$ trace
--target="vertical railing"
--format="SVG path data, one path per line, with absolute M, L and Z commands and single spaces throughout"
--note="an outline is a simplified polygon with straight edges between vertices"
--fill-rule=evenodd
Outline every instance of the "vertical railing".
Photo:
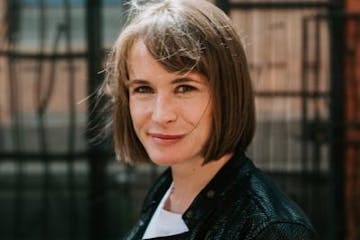
M 76 130 L 76 117 L 77 119 L 75 102 L 76 102 L 75 96 L 76 88 L 76 81 L 74 72 L 75 72 L 74 62 L 72 58 L 67 60 L 68 78 L 68 98 L 69 120 L 67 144 L 67 152 L 69 153 L 69 157 L 67 159 L 67 164 L 68 164 L 66 177 L 67 177 L 69 193 L 69 200 L 72 204 L 70 205 L 68 210 L 69 222 L 69 230 L 70 240 L 74 240 L 77 239 L 78 220 L 77 207 L 76 188 L 75 171 L 74 166 L 75 160 L 74 153 L 75 155 L 76 143 L 73 134 Z M 64 0 L 64 11 L 65 9 L 64 18 L 65 38 L 65 46 L 66 52 L 70 53 L 73 51 L 72 46 L 72 23 L 71 8 L 71 4 L 70 0 Z
M 11 121 L 10 126 L 10 130 L 12 137 L 11 139 L 13 146 L 19 150 L 23 150 L 23 145 L 21 133 L 22 129 L 21 128 L 19 112 L 19 95 L 17 91 L 18 85 L 19 85 L 15 67 L 15 59 L 10 56 L 7 59 L 7 65 L 9 93 L 9 110 Z M 25 182 L 23 178 L 24 172 L 24 159 L 22 158 L 14 159 L 17 172 L 14 177 L 14 181 L 13 185 L 14 189 L 12 209 L 13 216 L 12 220 L 12 239 L 18 239 L 21 237 L 22 213 L 24 209 L 23 205 L 24 191 L 25 189 L 24 184 Z M 20 17 L 19 1 L 6 1 L 7 11 L 7 17 L 6 21 L 7 29 L 7 41 L 8 39 L 6 50 L 13 51 L 16 47 L 19 39 L 18 36 Z
M 54 66 L 51 72 L 52 73 L 48 83 L 47 79 L 44 75 L 44 60 L 40 58 L 37 61 L 37 74 L 36 99 L 37 109 L 36 109 L 38 128 L 38 134 L 40 150 L 42 154 L 41 161 L 44 167 L 41 191 L 42 196 L 41 201 L 41 240 L 47 240 L 49 237 L 49 216 L 48 212 L 49 206 L 49 191 L 51 182 L 50 165 L 50 160 L 46 156 L 48 149 L 48 143 L 45 117 L 48 109 L 49 100 L 49 96 L 51 96 L 52 88 L 54 82 L 55 72 L 55 58 L 52 62 L 52 66 Z M 45 0 L 40 0 L 39 5 L 40 12 L 38 21 L 39 25 L 38 40 L 39 38 L 38 44 L 39 54 L 45 54 L 45 44 L 47 37 L 46 31 L 47 23 Z M 58 41 L 56 38 L 53 51 L 56 51 Z M 49 89 L 46 89 L 46 84 L 49 83 Z
M 330 222 L 332 229 L 331 239 L 347 239 L 351 240 L 359 238 L 360 215 L 359 206 L 360 193 L 358 183 L 360 178 L 358 173 L 360 168 L 359 139 L 360 134 L 359 127 L 359 95 L 358 95 L 360 83 L 357 73 L 359 57 L 360 14 L 343 12 L 340 7 L 337 11 L 333 10 L 326 14 L 321 14 L 304 19 L 303 28 L 303 46 L 305 54 L 303 58 L 303 70 L 304 92 L 309 91 L 308 80 L 308 76 L 315 68 L 308 59 L 309 52 L 316 52 L 314 60 L 315 65 L 322 64 L 323 60 L 316 57 L 319 46 L 317 42 L 326 43 L 317 37 L 318 33 L 317 27 L 319 24 L 327 26 L 329 37 L 327 41 L 329 44 L 327 51 L 330 53 L 328 75 L 329 88 L 328 97 L 328 104 L 329 116 L 326 122 L 325 128 L 326 144 L 328 145 L 329 171 L 329 193 L 328 197 L 331 211 Z M 308 146 L 306 124 L 309 120 L 307 117 L 307 106 L 311 99 L 304 97 L 303 102 L 306 110 L 303 114 L 305 122 L 303 133 L 306 138 L 303 138 L 303 145 Z M 313 129 L 316 132 L 321 131 L 321 126 L 317 126 Z M 313 41 L 313 48 L 309 48 L 308 41 Z M 317 159 L 318 154 L 315 154 L 313 161 Z M 316 115 L 313 121 L 318 122 Z M 316 71 L 312 76 L 317 76 Z M 305 159 L 310 155 L 305 154 Z
M 7 34 L 9 43 L 6 48 L 1 48 L 1 57 L 7 64 L 7 70 L 8 76 L 4 78 L 7 82 L 9 99 L 9 106 L 10 130 L 8 134 L 0 133 L 7 138 L 2 140 L 7 147 L 0 147 L 0 164 L 7 163 L 14 164 L 13 179 L 6 182 L 5 189 L 1 188 L 0 195 L 2 201 L 11 203 L 11 209 L 5 212 L 11 212 L 9 218 L 11 230 L 0 231 L 0 238 L 7 236 L 7 239 L 19 239 L 30 238 L 36 235 L 36 239 L 54 239 L 55 235 L 53 229 L 60 231 L 64 239 L 79 239 L 79 225 L 78 216 L 79 210 L 78 195 L 79 189 L 75 177 L 75 160 L 87 158 L 89 154 L 78 149 L 76 138 L 78 116 L 76 110 L 75 87 L 78 79 L 75 79 L 75 59 L 84 59 L 88 56 L 81 52 L 75 52 L 72 47 L 71 22 L 71 1 L 63 0 L 54 12 L 64 14 L 60 22 L 55 29 L 51 45 L 47 44 L 49 39 L 49 21 L 53 16 L 48 15 L 48 1 L 42 0 L 37 1 L 31 10 L 36 10 L 39 15 L 33 15 L 31 20 L 35 20 L 34 29 L 38 29 L 36 40 L 38 45 L 31 51 L 24 51 L 17 45 L 18 31 L 14 23 L 19 22 L 20 18 L 21 5 L 16 5 L 19 1 L 7 1 L 9 7 L 7 13 L 8 30 Z M 51 109 L 51 103 L 59 88 L 68 94 L 60 97 L 64 98 L 64 104 L 60 108 L 65 107 L 69 113 L 69 118 L 60 120 L 65 123 L 66 138 L 65 143 L 60 142 L 61 146 L 53 146 L 50 141 L 59 137 L 50 134 L 56 130 L 49 125 L 49 116 L 59 109 Z M 31 135 L 31 140 L 28 139 L 30 129 L 24 112 L 33 113 L 35 125 L 36 130 Z M 59 177 L 53 175 L 62 171 L 53 167 L 56 160 L 56 166 L 66 166 L 65 174 Z M 23 88 L 23 84 L 34 79 L 34 84 L 28 89 Z M 66 70 L 59 72 L 59 65 L 66 59 Z M 0 170 L 7 174 L 13 174 L 6 166 Z M 33 96 L 28 92 L 34 92 L 33 99 L 24 99 L 24 90 L 27 96 Z M 60 216 L 66 218 L 66 222 L 53 217 L 55 212 L 56 217 Z M 8 190 L 13 197 L 11 201 L 6 198 Z M 54 196 L 57 206 L 58 210 L 53 208 Z M 27 67 L 24 72 L 20 71 L 25 63 Z M 36 174 L 31 171 L 35 168 L 40 169 Z M 31 102 L 26 108 L 22 105 L 26 102 Z M 29 224 L 29 212 L 33 214 Z M 66 152 L 59 152 L 63 147 L 63 143 Z M 61 79 L 59 85 L 59 74 L 63 74 Z M 2 216 L 3 222 L 8 216 Z M 11 231 L 11 236 L 4 235 Z M 60 50 L 62 43 L 65 47 Z M 64 86 L 69 86 L 66 90 Z
M 75 21 L 72 17 L 72 2 L 68 0 L 60 0 L 63 17 L 53 34 L 49 37 L 48 16 L 47 0 L 38 0 L 39 14 L 37 18 L 39 23 L 37 52 L 29 53 L 19 51 L 16 41 L 19 36 L 15 34 L 9 34 L 9 45 L 5 52 L 2 48 L 0 57 L 6 58 L 8 75 L 6 79 L 8 88 L 11 134 L 6 134 L 0 129 L 0 137 L 11 135 L 10 139 L 0 139 L 0 144 L 11 140 L 11 150 L 0 147 L 0 164 L 4 160 L 14 163 L 15 169 L 13 179 L 6 188 L 11 190 L 11 229 L 12 235 L 10 239 L 24 239 L 24 233 L 28 198 L 27 191 L 39 195 L 38 203 L 40 207 L 37 213 L 41 216 L 35 226 L 38 239 L 51 239 L 55 236 L 52 230 L 56 223 L 51 208 L 53 203 L 54 193 L 59 185 L 53 171 L 52 164 L 56 161 L 65 163 L 64 183 L 66 206 L 56 203 L 64 217 L 63 225 L 64 239 L 78 239 L 86 236 L 78 235 L 89 221 L 89 230 L 88 237 L 94 239 L 108 239 L 107 234 L 111 231 L 118 235 L 118 228 L 125 232 L 131 224 L 120 222 L 128 216 L 116 222 L 108 222 L 113 206 L 105 204 L 116 190 L 116 198 L 121 200 L 125 212 L 135 202 L 134 191 L 145 192 L 144 175 L 121 165 L 122 180 L 116 179 L 105 170 L 108 165 L 109 151 L 105 142 L 95 145 L 91 141 L 102 134 L 107 121 L 104 116 L 104 103 L 96 94 L 103 79 L 101 71 L 103 67 L 103 25 L 102 20 L 103 0 L 86 0 L 86 16 L 87 52 L 76 52 L 73 46 L 73 28 Z M 302 147 L 303 161 L 301 172 L 301 192 L 306 199 L 299 198 L 300 202 L 316 211 L 317 201 L 324 201 L 311 195 L 317 190 L 312 185 L 319 186 L 320 164 L 319 158 L 323 159 L 323 143 L 329 150 L 328 156 L 331 161 L 331 181 L 325 180 L 326 188 L 331 188 L 332 205 L 331 222 L 331 231 L 336 231 L 336 235 L 325 239 L 343 239 L 347 228 L 344 205 L 351 204 L 356 208 L 356 188 L 352 200 L 344 199 L 344 155 L 350 143 L 355 148 L 354 153 L 359 153 L 358 142 L 344 143 L 344 127 L 358 128 L 358 122 L 344 123 L 344 84 L 343 80 L 344 68 L 343 64 L 345 39 L 338 37 L 344 35 L 344 19 L 331 13 L 328 17 L 319 17 L 318 22 L 312 25 L 314 32 L 302 34 L 302 39 L 294 39 L 304 43 L 304 53 L 315 51 L 313 62 L 302 62 L 303 86 L 290 92 L 273 90 L 256 92 L 257 99 L 296 100 L 302 101 L 303 115 L 299 117 L 299 125 L 303 126 L 303 135 L 298 137 Z M 66 89 L 64 99 L 68 115 L 66 121 L 65 153 L 55 153 L 50 145 L 50 132 L 48 118 L 50 100 L 56 93 L 55 82 L 59 73 L 59 63 L 67 60 L 61 71 L 64 75 L 61 82 Z M 36 133 L 33 135 L 39 150 L 27 149 L 24 133 L 24 118 L 21 107 L 23 100 L 21 86 L 24 79 L 18 69 L 22 61 L 34 62 L 36 69 L 34 87 L 35 107 Z M 312 8 L 314 9 L 337 10 L 342 1 L 330 3 L 325 1 L 282 1 L 240 1 L 218 0 L 217 3 L 228 13 L 237 9 L 253 11 L 255 9 L 288 10 Z M 75 139 L 75 132 L 79 130 L 78 119 L 79 115 L 76 109 L 77 78 L 75 74 L 77 63 L 75 59 L 87 60 L 88 94 L 87 133 L 88 145 L 84 152 L 78 152 L 78 143 Z M 322 44 L 329 40 L 331 79 L 331 92 L 321 92 L 319 80 L 322 68 L 319 49 L 324 50 Z M 85 188 L 89 192 L 88 201 L 89 205 L 80 202 L 78 193 L 83 190 L 78 182 L 78 172 L 75 166 L 78 159 L 86 159 L 89 167 Z M 37 185 L 30 190 L 27 181 L 31 178 L 26 167 L 29 163 L 39 161 L 42 168 Z M 328 21 L 330 33 L 328 40 L 319 33 L 320 21 Z M 321 115 L 320 101 L 330 101 L 330 117 Z M 8 16 L 12 30 L 16 29 L 16 23 L 20 17 L 19 11 L 15 11 L 14 16 Z M 324 141 L 316 138 L 318 132 L 324 131 L 324 126 L 329 128 Z M 8 0 L 9 8 L 15 9 L 18 0 Z M 154 175 L 146 179 L 152 179 L 159 173 L 153 168 L 147 174 Z M 272 130 L 265 128 L 266 134 L 276 134 L 273 123 Z M 315 19 L 304 20 L 303 28 L 310 28 L 309 22 Z M 90 211 L 85 220 L 79 211 Z M 294 172 L 284 170 L 281 174 L 287 177 Z M 353 186 L 360 186 L 356 183 L 358 175 L 353 175 Z M 305 45 L 308 38 L 314 38 L 312 44 Z M 47 46 L 47 38 L 51 37 L 51 46 Z M 111 179 L 112 183 L 108 183 L 106 179 Z M 290 149 L 285 150 L 291 155 Z
M 104 106 L 101 100 L 96 98 L 97 94 L 96 93 L 99 89 L 103 80 L 103 74 L 99 73 L 102 67 L 103 52 L 102 51 L 102 17 L 101 13 L 102 7 L 102 0 L 87 0 L 86 5 L 86 25 L 87 31 L 88 67 L 88 95 L 92 97 L 89 98 L 88 110 L 88 128 L 89 150 L 89 160 L 90 172 L 89 176 L 90 188 L 90 218 L 91 239 L 96 240 L 101 239 L 105 239 L 106 226 L 105 205 L 104 199 L 106 186 L 105 179 L 105 174 L 106 160 L 103 153 L 104 149 L 102 145 L 92 145 L 91 141 L 101 133 L 101 128 L 105 127 L 104 120 L 101 116 Z
M 341 165 L 343 160 L 342 147 L 338 142 L 341 137 L 341 130 L 338 126 L 341 122 L 341 110 L 344 106 L 344 101 L 338 101 L 342 93 L 336 92 L 342 89 L 338 80 L 342 77 L 341 70 L 341 65 L 334 66 L 336 59 L 341 60 L 345 50 L 340 48 L 342 39 L 332 40 L 342 32 L 338 25 L 329 25 L 320 18 L 312 17 L 303 19 L 302 29 L 301 33 L 288 40 L 303 42 L 302 61 L 299 72 L 303 75 L 299 78 L 289 75 L 288 81 L 292 83 L 299 79 L 299 89 L 294 88 L 290 91 L 273 89 L 264 83 L 261 84 L 261 91 L 255 91 L 255 95 L 260 105 L 263 98 L 267 98 L 275 103 L 281 103 L 274 100 L 292 101 L 298 99 L 300 103 L 301 113 L 299 120 L 301 128 L 299 135 L 300 157 L 296 155 L 289 157 L 289 166 L 294 158 L 301 158 L 301 163 L 299 168 L 301 186 L 299 191 L 298 200 L 305 209 L 321 232 L 320 239 L 341 239 L 344 235 L 343 229 L 344 225 L 343 210 L 344 206 L 343 197 L 344 185 Z M 343 1 L 339 0 L 330 1 L 284 1 L 280 0 L 270 1 L 227 1 L 215 1 L 221 8 L 232 16 L 244 20 L 238 22 L 242 36 L 248 34 L 243 28 L 252 18 L 247 19 L 236 16 L 236 10 L 241 10 L 240 14 L 246 15 L 259 10 L 257 14 L 258 20 L 262 22 L 262 17 L 274 11 L 273 16 L 269 17 L 269 21 L 282 19 L 276 15 L 275 11 L 279 10 L 279 15 L 290 11 L 298 16 L 307 12 L 304 16 L 312 16 L 322 13 L 341 10 Z M 262 157 L 261 153 L 267 146 L 270 150 L 268 155 L 275 155 L 269 145 L 282 140 L 273 137 L 272 141 L 259 141 L 261 146 L 255 145 L 254 149 L 255 155 Z M 279 174 L 285 176 L 291 176 L 297 179 L 297 171 L 289 171 L 284 167 Z M 257 44 L 262 41 L 256 39 L 247 39 L 251 44 L 250 48 L 257 48 L 259 52 L 261 48 Z M 267 31 L 266 27 L 257 27 L 249 31 L 255 31 L 258 35 L 265 37 L 262 31 Z M 266 129 L 260 134 L 273 135 L 265 131 L 272 131 L 274 135 L 282 130 L 275 129 L 277 125 L 273 124 L 272 130 Z M 292 69 L 297 68 L 296 61 L 288 59 Z M 276 86 L 275 80 L 269 76 L 263 81 L 273 81 L 273 86 Z M 318 204 L 325 197 L 331 200 L 324 204 Z M 330 58 L 330 64 L 323 59 L 327 54 Z M 297 50 L 293 49 L 289 51 L 295 55 Z M 290 31 L 286 34 L 298 33 L 295 31 Z M 334 43 L 338 48 L 333 52 Z M 261 56 L 254 60 L 260 62 Z M 328 74 L 328 69 L 335 71 Z M 325 47 L 330 43 L 329 50 Z M 288 181 L 283 176 L 282 181 Z M 254 78 L 255 83 L 260 80 Z M 275 53 L 274 59 L 278 59 Z M 332 79 L 326 79 L 330 75 Z M 338 171 L 342 172 L 335 176 Z M 250 58 L 250 68 L 252 63 Z M 293 73 L 290 69 L 288 73 Z M 335 84 L 334 79 L 338 79 Z M 328 218 L 324 217 L 324 213 Z
M 344 168 L 345 157 L 344 146 L 344 131 L 343 127 L 344 119 L 344 109 L 345 105 L 344 98 L 344 64 L 345 44 L 344 23 L 343 18 L 337 17 L 335 12 L 329 14 L 330 44 L 331 53 L 330 60 L 330 67 L 331 71 L 330 76 L 330 130 L 329 134 L 330 138 L 330 153 L 329 151 L 331 175 L 332 180 L 334 204 L 333 203 L 334 215 L 335 239 L 340 240 L 344 239 L 345 233 L 346 220 L 344 208 L 345 201 L 344 200 Z

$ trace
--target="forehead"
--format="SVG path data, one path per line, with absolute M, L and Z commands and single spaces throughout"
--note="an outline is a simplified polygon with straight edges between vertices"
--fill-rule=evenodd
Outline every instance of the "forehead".
M 140 59 L 144 57 L 148 57 L 150 55 L 148 50 L 145 44 L 142 39 L 135 39 L 128 50 L 128 61 L 130 62 L 135 59 L 133 58 L 138 58 Z
M 155 72 L 159 72 L 163 71 L 166 72 L 165 68 L 150 54 L 146 46 L 143 41 L 144 40 L 139 39 L 134 42 L 128 52 L 127 66 L 129 74 L 130 75 L 132 76 L 137 75 L 141 75 L 146 74 L 144 75 L 152 74 Z
M 175 83 L 180 81 L 181 79 L 183 83 L 185 79 L 197 82 L 203 84 L 208 85 L 209 83 L 208 78 L 204 75 L 194 70 L 190 71 L 180 72 L 182 71 L 170 71 L 150 54 L 146 46 L 142 40 L 137 40 L 139 41 L 134 42 L 133 46 L 130 48 L 128 56 L 128 66 L 129 80 L 144 80 L 152 82 L 155 81 L 155 82 L 159 81 L 164 83 L 167 82 Z

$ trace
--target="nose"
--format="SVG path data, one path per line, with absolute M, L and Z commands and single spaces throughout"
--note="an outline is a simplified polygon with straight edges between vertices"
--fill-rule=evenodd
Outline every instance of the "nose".
M 170 97 L 162 95 L 158 95 L 155 101 L 154 102 L 152 114 L 152 120 L 160 124 L 164 124 L 168 123 L 173 122 L 177 119 L 176 107 L 173 100 Z

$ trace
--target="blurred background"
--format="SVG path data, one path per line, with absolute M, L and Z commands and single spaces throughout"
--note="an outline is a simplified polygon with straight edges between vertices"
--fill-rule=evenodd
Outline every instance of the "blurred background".
M 96 92 L 104 77 L 104 59 L 120 31 L 126 15 L 126 5 L 120 0 L 0 0 L 0 240 L 75 240 L 88 239 L 94 240 L 119 239 L 130 228 L 136 219 L 146 190 L 162 170 L 151 165 L 131 167 L 114 160 L 111 139 L 104 127 L 109 124 L 109 115 L 104 112 L 106 102 L 98 98 Z M 360 0 L 219 0 L 214 2 L 232 18 L 245 46 L 256 94 L 257 120 L 257 133 L 248 153 L 256 164 L 271 175 L 277 182 L 309 215 L 322 240 L 360 240 Z

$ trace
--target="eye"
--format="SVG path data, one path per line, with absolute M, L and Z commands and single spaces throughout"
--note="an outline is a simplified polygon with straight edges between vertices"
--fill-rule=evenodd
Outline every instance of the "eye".
M 196 88 L 190 85 L 181 85 L 176 88 L 176 93 L 184 93 L 191 92 L 196 90 Z
M 143 94 L 152 93 L 154 92 L 152 88 L 149 86 L 143 85 L 145 86 L 138 86 L 133 88 L 132 93 L 136 93 Z

